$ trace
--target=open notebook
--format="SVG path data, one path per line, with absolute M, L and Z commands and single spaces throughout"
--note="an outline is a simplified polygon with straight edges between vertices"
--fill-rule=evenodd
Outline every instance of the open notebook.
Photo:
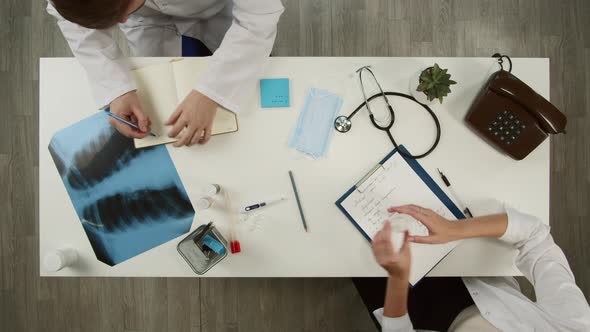
M 388 155 L 336 202 L 337 206 L 356 227 L 366 239 L 370 241 L 382 227 L 385 220 L 392 220 L 392 226 L 396 229 L 396 223 L 405 222 L 404 228 L 408 230 L 412 235 L 425 235 L 429 232 L 422 224 L 412 218 L 409 224 L 406 218 L 400 218 L 387 212 L 387 207 L 414 204 L 431 209 L 446 218 L 452 220 L 465 218 L 458 208 L 415 160 L 403 158 L 395 149 Z M 458 242 L 432 245 L 411 243 L 412 261 L 410 283 L 414 285 L 442 260 L 447 254 L 457 246 Z
M 163 124 L 176 109 L 179 103 L 183 101 L 185 97 L 196 85 L 201 74 L 205 71 L 207 64 L 201 59 L 180 59 L 175 61 L 139 68 L 132 71 L 138 90 L 138 94 L 144 111 L 152 122 L 151 130 L 159 136 L 157 137 L 148 136 L 142 139 L 135 139 L 135 147 L 140 148 L 169 143 L 177 140 L 168 136 L 171 127 Z M 212 135 L 234 132 L 238 130 L 237 116 L 232 112 L 220 107 L 217 111 L 212 130 Z

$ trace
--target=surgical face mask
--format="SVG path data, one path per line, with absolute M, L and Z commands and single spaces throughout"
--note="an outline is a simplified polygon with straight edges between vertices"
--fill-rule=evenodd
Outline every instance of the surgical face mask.
M 339 112 L 343 102 L 341 97 L 325 90 L 312 88 L 309 93 L 306 99 L 305 104 L 300 114 L 294 130 L 289 141 L 289 147 L 293 148 L 301 152 L 308 154 L 316 159 L 325 156 L 327 153 L 333 130 L 333 122 L 336 116 Z

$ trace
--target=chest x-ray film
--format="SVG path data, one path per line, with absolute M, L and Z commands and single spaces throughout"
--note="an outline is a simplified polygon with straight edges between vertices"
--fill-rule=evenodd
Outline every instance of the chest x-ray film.
M 125 138 L 108 124 L 106 112 L 100 112 L 56 133 L 50 142 L 49 150 L 60 175 L 97 258 L 108 265 L 113 266 L 189 231 L 195 212 L 167 150 L 163 145 L 142 149 L 135 149 L 133 139 Z

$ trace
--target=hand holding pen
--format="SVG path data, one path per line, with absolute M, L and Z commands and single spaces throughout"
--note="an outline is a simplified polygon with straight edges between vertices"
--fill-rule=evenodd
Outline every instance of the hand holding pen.
M 135 91 L 131 91 L 119 97 L 112 101 L 106 110 L 111 119 L 109 119 L 109 123 L 123 135 L 130 138 L 145 138 L 147 135 L 156 136 L 155 134 L 150 132 L 151 120 L 143 113 L 139 99 Z

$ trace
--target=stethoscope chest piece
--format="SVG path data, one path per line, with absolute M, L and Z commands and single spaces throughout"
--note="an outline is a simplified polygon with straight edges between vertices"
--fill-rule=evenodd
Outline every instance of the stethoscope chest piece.
M 350 119 L 346 116 L 342 115 L 343 116 L 339 116 L 335 119 L 334 126 L 336 130 L 342 133 L 346 133 L 347 132 L 351 129 L 352 123 Z

